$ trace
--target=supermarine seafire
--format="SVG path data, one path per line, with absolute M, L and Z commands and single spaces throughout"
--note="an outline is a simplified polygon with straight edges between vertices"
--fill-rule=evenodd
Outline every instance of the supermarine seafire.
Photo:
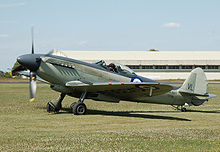
M 33 101 L 36 93 L 36 77 L 38 76 L 49 83 L 51 89 L 60 92 L 60 98 L 52 100 L 47 103 L 47 112 L 57 112 L 62 109 L 62 101 L 66 95 L 79 98 L 78 102 L 74 102 L 70 106 L 72 112 L 77 115 L 82 115 L 86 113 L 87 109 L 83 99 L 90 99 L 98 101 L 102 101 L 118 103 L 122 100 L 133 102 L 164 104 L 179 107 L 182 112 L 186 111 L 185 104 L 197 106 L 201 105 L 210 98 L 215 97 L 215 95 L 208 93 L 208 83 L 205 74 L 201 68 L 197 68 L 192 71 L 181 87 L 176 87 L 169 84 L 163 83 L 140 76 L 136 75 L 133 71 L 126 66 L 116 63 L 112 63 L 108 65 L 102 60 L 95 63 L 89 63 L 65 57 L 53 55 L 51 53 L 47 54 L 34 54 L 34 47 L 32 42 L 32 53 L 30 54 L 22 55 L 17 58 L 18 65 L 12 69 L 11 74 L 13 75 L 22 70 L 30 70 L 30 101 Z

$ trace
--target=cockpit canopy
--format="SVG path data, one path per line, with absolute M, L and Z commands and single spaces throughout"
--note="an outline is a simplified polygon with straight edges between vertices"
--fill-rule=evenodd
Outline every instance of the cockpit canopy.
M 104 60 L 101 60 L 95 63 L 95 64 L 99 65 L 107 70 L 117 73 L 124 75 L 131 76 L 137 75 L 135 73 L 135 72 L 128 67 L 119 63 L 114 63 L 116 62 L 110 63 L 108 66 Z

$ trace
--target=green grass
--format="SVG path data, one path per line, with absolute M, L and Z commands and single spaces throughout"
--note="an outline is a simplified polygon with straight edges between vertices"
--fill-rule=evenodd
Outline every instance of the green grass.
M 36 101 L 32 103 L 28 102 L 29 91 L 28 84 L 0 84 L 0 151 L 89 151 L 156 151 L 216 151 L 220 151 L 220 85 L 209 85 L 210 93 L 218 94 L 217 98 L 213 99 L 198 107 L 189 107 L 189 112 L 183 113 L 172 109 L 171 106 L 150 104 L 132 103 L 123 101 L 118 104 L 99 102 L 91 100 L 86 100 L 85 102 L 89 110 L 87 115 L 77 116 L 69 113 L 69 105 L 78 100 L 74 98 L 66 97 L 63 103 L 64 110 L 57 114 L 46 113 L 46 103 L 50 100 L 58 97 L 59 93 L 52 91 L 48 85 L 42 84 L 38 85 L 37 96 Z
M 0 78 L 0 82 L 28 82 L 29 80 L 28 79 L 14 78 Z

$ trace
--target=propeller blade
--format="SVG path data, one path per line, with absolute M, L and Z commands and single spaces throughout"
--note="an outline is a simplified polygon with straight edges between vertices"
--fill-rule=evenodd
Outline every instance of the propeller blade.
M 32 102 L 36 99 L 34 98 L 35 96 L 37 86 L 36 81 L 36 72 L 31 71 L 30 74 L 30 100 L 28 101 Z
M 19 76 L 19 73 L 17 72 L 23 71 L 28 69 L 26 68 L 17 62 L 16 62 L 13 67 L 11 71 L 10 70 L 10 75 L 13 76 L 18 74 Z
M 32 42 L 32 54 L 34 54 L 34 27 L 32 26 L 31 30 Z

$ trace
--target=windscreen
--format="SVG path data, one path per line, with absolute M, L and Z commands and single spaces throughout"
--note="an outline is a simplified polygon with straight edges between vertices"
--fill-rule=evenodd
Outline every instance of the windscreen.
M 136 73 L 128 67 L 119 63 L 114 63 L 118 71 L 118 72 L 123 73 L 132 74 L 132 75 Z

